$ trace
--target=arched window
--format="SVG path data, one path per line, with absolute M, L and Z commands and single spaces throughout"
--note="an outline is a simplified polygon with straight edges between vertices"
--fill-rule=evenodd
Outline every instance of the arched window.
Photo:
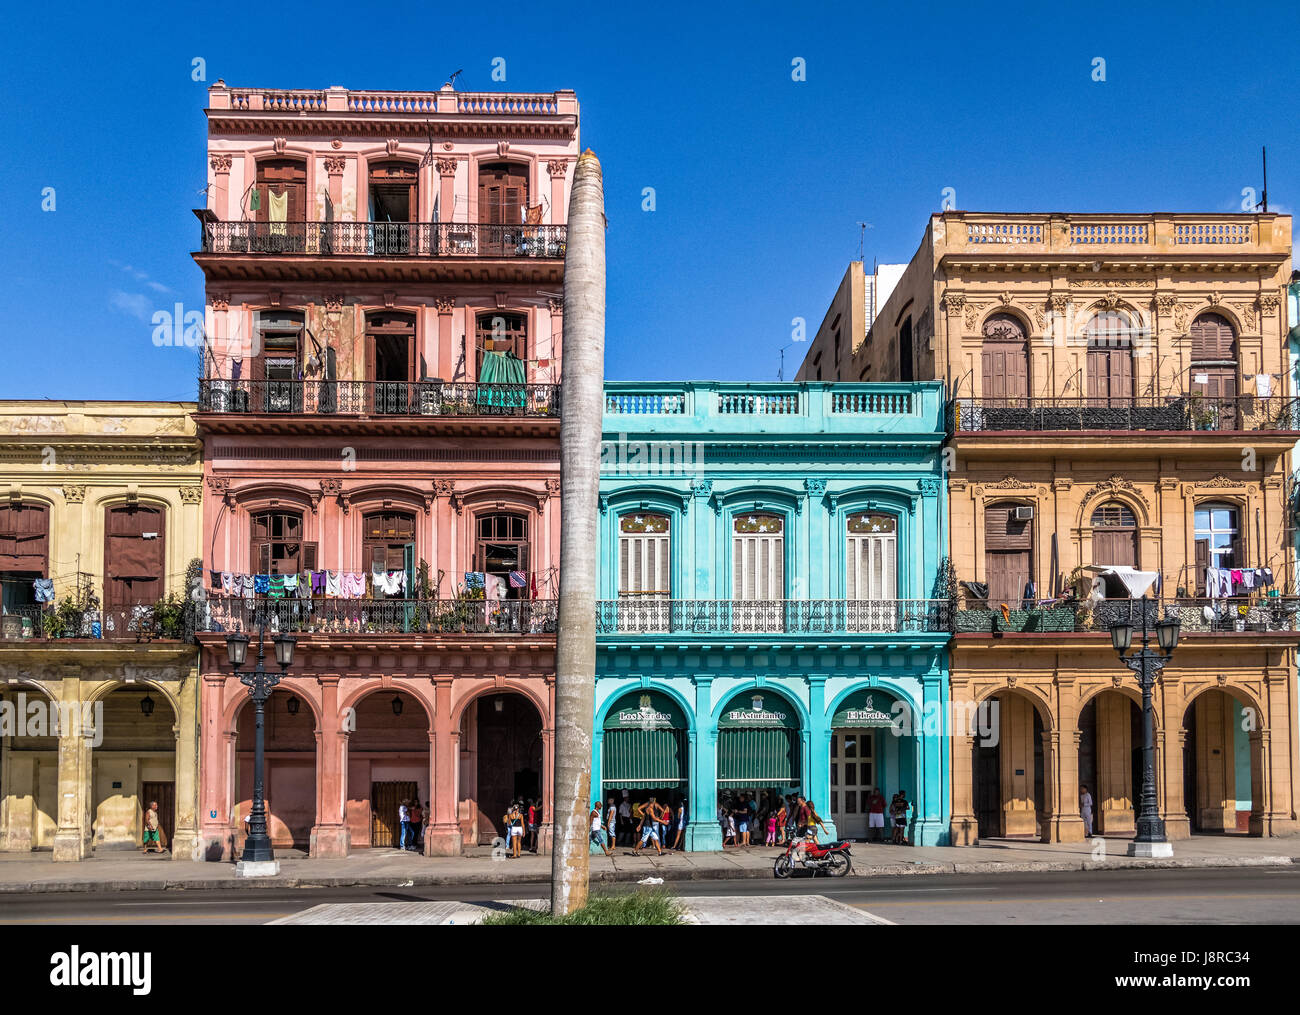
M 756 512 L 737 515 L 733 523 L 733 599 L 770 601 L 785 599 L 784 567 L 783 518 L 774 514 Z
M 298 311 L 272 309 L 258 312 L 255 318 L 260 341 L 252 365 L 253 394 L 256 410 L 271 413 L 299 413 L 303 411 L 303 387 L 300 381 L 304 324 L 304 314 Z
M 415 516 L 409 512 L 391 511 L 370 512 L 363 517 L 363 563 L 372 573 L 407 572 L 407 598 L 415 598 L 411 584 L 414 580 L 415 554 Z
M 1194 514 L 1195 560 L 1198 594 L 1207 595 L 1207 569 L 1215 569 L 1219 572 L 1242 568 L 1244 564 L 1239 513 L 1234 505 L 1220 503 L 1197 504 Z M 1228 594 L 1236 589 L 1219 584 L 1215 591 L 1217 596 Z
M 1134 330 L 1128 314 L 1117 310 L 1109 310 L 1094 315 L 1085 326 L 1084 333 L 1087 342 L 1086 379 L 1089 405 L 1125 407 L 1130 404 L 1134 395 L 1133 354 L 1133 338 Z
M 251 546 L 250 557 L 255 574 L 299 574 L 304 571 L 317 569 L 316 544 L 303 543 L 303 522 L 301 513 L 281 510 L 267 510 L 251 514 Z
M 1004 405 L 1020 406 L 1029 394 L 1029 362 L 1026 333 L 1023 324 L 1013 314 L 999 313 L 991 316 L 984 324 L 981 357 L 983 398 Z
M 1230 322 L 1219 313 L 1202 313 L 1192 323 L 1187 334 L 1191 343 L 1190 390 L 1196 398 L 1199 419 L 1207 421 L 1210 429 L 1236 429 L 1238 384 L 1238 348 L 1236 334 Z
M 152 604 L 162 597 L 165 571 L 165 515 L 161 509 L 143 506 L 125 505 L 105 509 L 105 564 L 104 605 L 107 610 L 139 604 Z
M 307 170 L 305 160 L 290 158 L 278 158 L 258 161 L 255 182 L 248 195 L 249 207 L 258 226 L 253 241 L 253 249 L 271 252 L 303 252 L 306 248 L 307 197 L 306 192 Z
M 475 554 L 475 570 L 485 573 L 490 597 L 510 599 L 528 598 L 530 590 L 528 524 L 526 516 L 515 513 L 493 513 L 479 516 L 477 522 L 477 538 Z
M 620 516 L 619 549 L 619 596 L 666 599 L 671 597 L 671 545 L 670 520 L 667 515 L 649 512 L 635 512 Z
M 1026 598 L 1026 587 L 1031 580 L 1033 569 L 1034 507 L 1005 502 L 990 505 L 985 508 L 986 579 L 989 588 L 988 597 L 989 604 L 994 607 L 1003 604 L 1017 608 Z
M 7 611 L 35 603 L 33 581 L 38 578 L 49 578 L 49 513 L 45 505 L 27 504 L 0 504 L 0 576 L 4 609 Z
M 1093 531 L 1093 564 L 1138 567 L 1137 523 L 1133 511 L 1126 505 L 1117 501 L 1109 501 L 1097 507 L 1090 518 Z
M 476 370 L 475 377 L 482 383 L 525 383 L 528 350 L 527 335 L 527 316 L 521 312 L 493 311 L 477 315 L 475 341 Z M 492 365 L 485 370 L 484 359 L 490 359 Z
M 846 597 L 851 600 L 889 600 L 897 597 L 897 519 L 894 515 L 866 512 L 856 512 L 849 515 L 846 521 Z

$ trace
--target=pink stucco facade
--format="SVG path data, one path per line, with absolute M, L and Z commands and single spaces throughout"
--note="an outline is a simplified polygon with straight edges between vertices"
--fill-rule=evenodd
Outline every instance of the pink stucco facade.
M 273 842 L 330 857 L 389 841 L 397 795 L 430 802 L 425 853 L 446 855 L 499 834 L 504 800 L 515 795 L 543 799 L 542 847 L 549 842 L 555 609 L 559 552 L 559 378 L 565 211 L 578 144 L 577 104 L 571 91 L 544 95 L 240 90 L 217 83 L 209 92 L 209 190 L 196 259 L 206 278 L 208 331 L 196 418 L 205 444 L 204 561 L 212 575 L 201 641 L 201 835 L 212 860 L 238 854 L 251 801 L 252 741 L 247 689 L 228 670 L 224 633 L 241 628 L 256 638 L 259 622 L 297 635 L 296 661 L 266 707 L 267 796 Z M 248 599 L 223 587 L 220 575 L 373 571 L 406 574 L 407 588 L 374 598 Z M 503 585 L 501 602 L 475 600 L 465 573 L 492 573 L 525 575 Z M 488 372 L 510 358 L 508 376 Z

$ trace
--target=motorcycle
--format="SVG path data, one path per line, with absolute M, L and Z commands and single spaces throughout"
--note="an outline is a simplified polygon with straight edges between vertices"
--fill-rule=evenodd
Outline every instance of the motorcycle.
M 796 847 L 802 840 L 796 839 L 787 844 L 785 853 L 775 860 L 773 870 L 774 876 L 779 879 L 788 878 L 797 866 L 811 870 L 814 876 L 819 872 L 824 872 L 833 877 L 843 877 L 851 871 L 851 844 L 847 839 L 836 843 L 819 844 L 814 842 L 807 843 L 806 849 L 797 850 L 803 863 L 796 865 Z

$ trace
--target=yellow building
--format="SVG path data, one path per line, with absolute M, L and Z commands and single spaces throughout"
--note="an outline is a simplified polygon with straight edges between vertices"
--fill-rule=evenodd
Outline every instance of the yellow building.
M 1291 218 L 1283 215 L 1091 215 L 947 213 L 934 215 L 912 260 L 840 378 L 943 378 L 950 392 L 949 480 L 952 580 L 959 596 L 950 661 L 955 704 L 997 703 L 1000 734 L 994 746 L 957 734 L 952 755 L 952 842 L 1021 834 L 1052 842 L 1085 837 L 1084 785 L 1095 804 L 1093 833 L 1132 835 L 1140 780 L 1141 721 L 1136 681 L 1111 648 L 1107 628 L 1118 618 L 1178 617 L 1182 638 L 1154 691 L 1157 800 L 1170 839 L 1205 830 L 1274 834 L 1296 831 L 1296 602 L 1286 490 L 1287 460 L 1300 428 L 1286 363 L 1285 286 L 1291 274 Z
M 172 856 L 190 859 L 197 846 L 198 651 L 187 628 L 188 577 L 196 579 L 201 555 L 201 447 L 191 416 L 193 403 L 0 401 L 0 581 L 4 592 L 0 625 L 0 850 L 52 849 L 56 860 L 82 860 L 94 850 L 139 848 L 145 807 L 156 800 Z

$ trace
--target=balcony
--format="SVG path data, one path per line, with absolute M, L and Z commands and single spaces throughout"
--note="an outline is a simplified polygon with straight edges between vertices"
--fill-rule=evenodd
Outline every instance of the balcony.
M 152 605 L 139 605 L 107 609 L 81 610 L 46 603 L 9 608 L 0 618 L 0 642 L 7 643 L 37 640 L 89 640 L 119 642 L 145 643 L 157 640 L 188 640 L 192 634 L 192 623 L 186 611 L 174 609 L 158 610 Z
M 1112 624 L 1122 621 L 1141 629 L 1144 618 L 1153 634 L 1156 621 L 1166 616 L 1180 620 L 1182 634 L 1300 633 L 1300 596 L 1266 596 L 1251 600 L 1235 598 L 1222 599 L 1182 598 L 1106 599 L 1091 608 L 1085 601 L 1026 609 L 1009 609 L 1006 614 L 981 602 L 963 603 L 954 615 L 956 634 L 1050 633 L 1085 633 L 1108 634 Z
M 562 259 L 566 253 L 567 225 L 513 225 L 445 222 L 431 223 L 362 222 L 280 222 L 218 221 L 203 215 L 200 253 L 279 256 L 396 258 Z
M 199 380 L 198 412 L 224 416 L 257 415 L 357 417 L 512 417 L 559 418 L 561 399 L 560 384 L 498 384 L 332 380 L 231 380 L 211 378 Z
M 1216 398 L 1198 395 L 1121 398 L 959 398 L 950 403 L 949 426 L 951 433 L 1086 431 L 1236 432 L 1249 431 L 1300 432 L 1300 400 L 1293 398 L 1243 396 Z
M 558 603 L 554 600 L 417 600 L 395 599 L 356 600 L 342 599 L 259 599 L 212 597 L 198 611 L 196 628 L 201 632 L 256 632 L 264 619 L 268 631 L 299 634 L 358 636 L 385 634 L 426 635 L 555 635 L 558 618 Z
M 778 634 L 785 635 L 897 634 L 946 633 L 951 630 L 951 604 L 949 600 L 773 600 L 766 601 L 638 599 L 603 600 L 597 603 L 597 635 L 666 635 L 677 636 Z

